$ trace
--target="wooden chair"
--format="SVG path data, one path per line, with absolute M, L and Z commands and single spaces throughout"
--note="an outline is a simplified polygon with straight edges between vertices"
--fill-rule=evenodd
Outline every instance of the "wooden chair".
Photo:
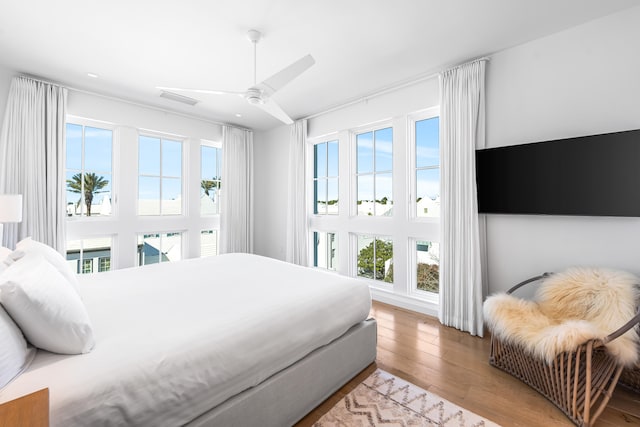
M 579 426 L 592 426 L 605 408 L 624 368 L 616 358 L 610 355 L 605 346 L 628 331 L 640 322 L 640 311 L 621 327 L 602 339 L 591 339 L 579 345 L 575 349 L 558 354 L 552 362 L 531 356 L 530 351 L 521 345 L 514 344 L 507 339 L 502 339 L 492 332 L 490 358 L 490 364 L 512 375 L 532 387 L 563 411 L 572 422 Z M 528 284 L 550 277 L 551 273 L 545 274 L 523 281 L 510 289 L 507 294 L 511 294 L 516 290 Z M 638 369 L 635 369 L 635 384 L 638 385 Z
M 629 389 L 635 392 L 640 394 L 640 361 L 635 366 L 624 368 L 620 378 L 620 384 Z M 639 331 L 640 334 L 640 322 L 638 325 Z M 640 306 L 637 311 L 640 313 Z M 638 350 L 640 353 L 640 345 Z
M 640 364 L 638 364 L 634 367 L 630 368 L 625 368 L 622 373 L 620 379 L 620 384 L 636 392 L 636 393 L 640 393 Z

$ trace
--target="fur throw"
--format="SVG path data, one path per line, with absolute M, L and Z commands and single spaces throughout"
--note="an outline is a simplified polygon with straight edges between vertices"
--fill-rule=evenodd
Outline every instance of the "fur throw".
M 484 318 L 490 331 L 502 341 L 522 346 L 535 357 L 546 360 L 550 365 L 557 355 L 563 352 L 576 350 L 577 346 L 591 339 L 601 339 L 620 328 L 636 314 L 640 293 L 637 277 L 625 272 L 612 270 L 591 268 L 572 268 L 560 273 L 556 273 L 545 279 L 538 289 L 534 301 L 528 301 L 503 293 L 492 295 L 484 303 Z M 606 344 L 607 351 L 617 359 L 619 363 L 628 366 L 637 362 L 639 357 L 639 340 L 637 328 L 631 328 L 627 333 Z

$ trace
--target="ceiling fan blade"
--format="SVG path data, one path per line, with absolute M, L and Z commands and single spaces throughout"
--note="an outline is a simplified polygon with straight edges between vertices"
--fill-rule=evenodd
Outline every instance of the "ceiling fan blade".
M 171 87 L 156 87 L 156 89 L 167 91 L 183 92 L 198 93 L 202 94 L 231 95 L 238 95 L 243 96 L 245 92 L 215 90 L 201 89 L 179 88 Z
M 292 124 L 293 120 L 284 112 L 276 102 L 271 99 L 264 99 L 264 103 L 260 104 L 261 103 L 252 104 L 266 112 L 281 121 L 286 124 Z
M 314 58 L 310 55 L 306 55 L 262 82 L 257 87 L 264 91 L 269 96 L 280 89 L 315 64 Z

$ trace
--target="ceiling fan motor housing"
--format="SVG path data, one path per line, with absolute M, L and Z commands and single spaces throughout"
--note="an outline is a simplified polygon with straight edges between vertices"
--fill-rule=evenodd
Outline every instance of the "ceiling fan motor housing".
M 249 89 L 248 89 L 245 95 L 245 98 L 249 104 L 255 105 L 258 104 L 264 104 L 265 101 L 262 95 L 262 91 L 258 90 L 260 89 L 251 88 Z

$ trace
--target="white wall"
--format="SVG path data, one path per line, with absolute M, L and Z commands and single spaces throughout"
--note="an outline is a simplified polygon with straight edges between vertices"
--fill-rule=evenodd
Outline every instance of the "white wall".
M 487 72 L 487 146 L 492 147 L 640 128 L 640 6 L 593 22 L 492 55 Z M 640 218 L 488 215 L 488 249 L 490 292 L 505 290 L 515 283 L 544 271 L 557 271 L 573 265 L 605 266 L 640 273 Z
M 67 113 L 79 117 L 110 122 L 125 127 L 132 127 L 216 141 L 221 140 L 222 130 L 219 124 L 189 117 L 123 101 L 73 90 L 68 90 Z M 4 116 L 7 99 L 12 78 L 21 74 L 0 64 L 0 121 Z
M 254 240 L 254 253 L 282 260 L 286 258 L 286 228 L 287 206 L 288 176 L 288 153 L 290 130 L 289 126 L 283 125 L 269 131 L 254 133 L 254 207 L 255 211 L 254 224 L 255 231 Z
M 181 136 L 214 141 L 222 141 L 222 128 L 219 124 L 189 117 L 152 108 L 91 94 L 70 90 L 68 95 L 67 114 L 89 119 L 105 121 L 124 127 L 129 127 L 173 134 Z
M 493 54 L 487 69 L 487 146 L 492 147 L 640 128 L 640 50 L 640 7 L 602 18 L 551 36 Z M 557 271 L 572 265 L 594 265 L 625 269 L 640 275 L 640 218 L 490 215 L 488 219 L 489 288 L 491 292 L 503 290 L 528 277 L 544 271 Z M 315 118 L 309 122 L 309 132 L 312 137 L 378 120 L 437 104 L 437 79 L 431 80 Z M 266 201 L 270 180 L 286 180 L 288 131 L 283 127 L 256 135 L 256 166 L 257 200 Z M 256 222 L 256 249 L 262 254 L 284 259 L 284 237 L 286 233 L 286 195 L 278 192 L 270 209 L 261 211 L 262 218 Z
M 9 92 L 12 77 L 18 74 L 15 71 L 0 65 L 0 128 L 2 125 L 2 121 L 4 117 L 4 113 L 6 108 L 6 104 Z

